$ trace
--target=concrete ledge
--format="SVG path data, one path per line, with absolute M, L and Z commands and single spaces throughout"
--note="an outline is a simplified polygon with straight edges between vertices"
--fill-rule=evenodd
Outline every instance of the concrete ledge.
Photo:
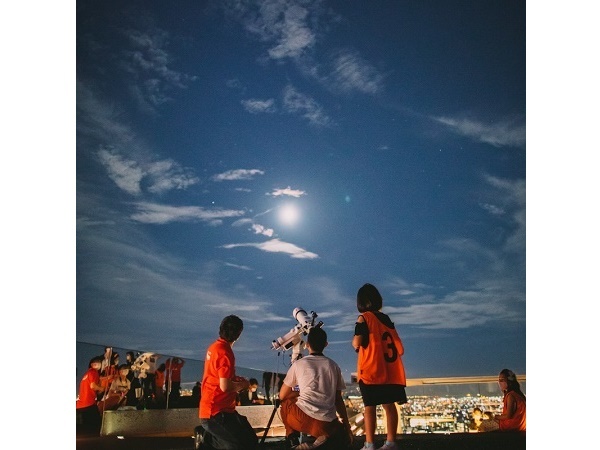
M 147 437 L 188 437 L 193 435 L 194 428 L 199 425 L 198 408 L 177 408 L 173 409 L 127 410 L 104 411 L 100 436 Z M 242 406 L 235 408 L 238 412 L 246 417 L 259 436 L 262 436 L 273 411 L 273 405 L 257 405 L 255 406 Z M 267 436 L 285 436 L 283 424 L 278 410 L 274 417 Z

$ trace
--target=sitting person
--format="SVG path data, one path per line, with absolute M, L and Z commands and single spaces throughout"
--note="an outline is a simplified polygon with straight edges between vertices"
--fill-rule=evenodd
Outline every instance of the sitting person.
M 309 351 L 309 355 L 294 362 L 288 371 L 281 388 L 279 395 L 281 403 L 281 417 L 286 429 L 286 445 L 297 450 L 317 448 L 329 440 L 336 440 L 336 449 L 343 448 L 352 442 L 353 438 L 345 405 L 340 392 L 347 387 L 342 376 L 340 367 L 332 360 L 321 353 L 327 345 L 327 334 L 322 328 L 316 327 L 309 330 L 306 347 Z M 300 433 L 305 433 L 316 438 L 312 444 L 304 443 L 298 444 Z M 337 414 L 342 418 L 341 424 Z
M 259 398 L 257 392 L 258 384 L 258 380 L 254 378 L 249 378 L 249 387 L 239 392 L 238 397 L 238 406 L 244 406 L 261 405 L 265 404 L 264 399 Z
M 521 390 L 515 374 L 510 369 L 503 369 L 499 375 L 498 383 L 500 388 L 504 393 L 502 414 L 494 416 L 492 420 L 484 420 L 480 426 L 479 431 L 526 431 L 526 403 L 525 396 Z
M 471 432 L 477 432 L 479 427 L 482 422 L 483 415 L 482 411 L 479 407 L 475 407 L 472 413 L 468 431 Z
M 131 387 L 131 383 L 127 377 L 129 372 L 129 368 L 127 364 L 121 364 L 118 368 L 118 375 L 112 382 L 106 396 L 99 402 L 98 406 L 101 411 L 108 410 L 115 410 L 122 406 L 126 405 L 127 401 L 127 394 Z

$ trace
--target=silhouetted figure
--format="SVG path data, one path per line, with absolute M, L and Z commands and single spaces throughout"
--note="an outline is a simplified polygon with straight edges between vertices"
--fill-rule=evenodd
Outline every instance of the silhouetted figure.
M 185 362 L 184 360 L 178 357 L 168 358 L 165 364 L 166 369 L 165 372 L 166 376 L 165 381 L 165 386 L 167 393 L 167 398 L 168 406 L 172 407 L 176 406 L 180 399 L 181 391 L 181 372 Z

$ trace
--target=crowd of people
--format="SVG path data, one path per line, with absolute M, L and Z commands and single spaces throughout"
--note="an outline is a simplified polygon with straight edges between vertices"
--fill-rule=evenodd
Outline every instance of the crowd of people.
M 286 432 L 286 448 L 296 450 L 322 448 L 341 449 L 348 448 L 354 440 L 342 394 L 346 387 L 339 365 L 323 353 L 328 343 L 322 323 L 308 330 L 306 346 L 309 354 L 294 361 L 281 381 L 277 403 Z M 396 438 L 399 416 L 395 406 L 407 403 L 405 370 L 402 360 L 405 348 L 391 318 L 382 312 L 383 299 L 376 287 L 366 283 L 357 292 L 356 304 L 359 313 L 351 343 L 357 354 L 357 380 L 364 405 L 365 442 L 361 450 L 375 449 L 376 410 L 379 405 L 385 411 L 387 435 L 381 450 L 397 450 Z M 219 328 L 219 336 L 206 350 L 202 380 L 193 388 L 198 397 L 199 424 L 194 431 L 196 449 L 254 450 L 258 444 L 257 434 L 246 418 L 236 410 L 237 406 L 255 405 L 269 403 L 257 395 L 258 380 L 237 376 L 233 346 L 243 332 L 243 321 L 235 314 L 222 319 Z M 131 401 L 146 404 L 151 400 L 159 407 L 170 400 L 176 402 L 180 394 L 181 370 L 185 362 L 180 358 L 171 358 L 157 367 L 158 355 L 150 353 L 139 355 L 134 361 L 132 352 L 128 352 L 126 364 L 119 365 L 119 355 L 106 346 L 105 354 L 91 358 L 88 369 L 81 381 L 77 407 L 88 421 L 98 417 L 100 411 L 130 404 L 131 391 L 136 393 Z M 525 397 L 512 370 L 504 369 L 499 373 L 498 384 L 504 396 L 502 413 L 485 420 L 482 410 L 474 410 L 472 415 L 476 431 L 524 431 L 526 427 Z M 301 435 L 312 436 L 311 440 L 300 441 Z
M 166 361 L 159 364 L 161 356 L 153 353 L 135 353 L 131 351 L 126 352 L 126 361 L 121 364 L 120 355 L 112 347 L 106 346 L 102 355 L 95 356 L 89 361 L 88 369 L 82 377 L 79 388 L 79 393 L 76 403 L 78 430 L 95 432 L 99 429 L 102 413 L 107 410 L 126 409 L 156 409 L 180 406 L 181 371 L 186 361 L 178 357 L 168 357 Z M 200 391 L 195 404 L 198 404 Z

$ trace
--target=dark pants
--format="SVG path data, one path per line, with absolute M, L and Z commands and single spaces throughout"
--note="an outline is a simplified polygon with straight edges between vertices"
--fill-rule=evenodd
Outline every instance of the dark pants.
M 97 405 L 94 404 L 88 407 L 76 409 L 76 432 L 79 433 L 99 435 L 101 426 L 101 416 L 98 409 Z
M 245 416 L 243 416 L 236 412 L 230 413 L 221 412 L 208 419 L 200 419 L 200 423 L 206 432 L 205 437 L 206 441 L 215 449 L 224 450 L 253 450 L 257 447 L 258 439 L 256 433 Z

